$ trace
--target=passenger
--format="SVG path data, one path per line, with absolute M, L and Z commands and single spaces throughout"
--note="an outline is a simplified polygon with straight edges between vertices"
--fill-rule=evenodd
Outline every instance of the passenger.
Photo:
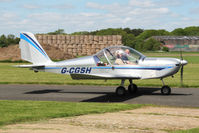
M 115 64 L 120 65 L 124 65 L 125 64 L 122 60 L 122 54 L 125 53 L 121 50 L 117 50 L 116 53 L 117 60 L 116 58 L 115 63 Z
M 131 62 L 130 62 L 128 57 L 130 56 L 130 52 L 129 49 L 126 49 L 125 52 L 122 50 L 118 50 L 116 51 L 116 55 L 117 59 L 115 60 L 115 64 L 122 65 L 127 64 L 134 65 L 137 63 Z
M 122 54 L 122 60 L 126 61 L 130 60 L 128 58 L 130 52 L 128 48 L 127 50 L 126 48 L 125 53 Z

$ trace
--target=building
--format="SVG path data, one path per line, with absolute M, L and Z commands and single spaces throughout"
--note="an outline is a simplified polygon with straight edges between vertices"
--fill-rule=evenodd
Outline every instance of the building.
M 186 51 L 199 51 L 199 36 L 154 36 L 151 38 L 153 38 L 161 42 L 163 46 L 168 47 L 170 51 L 181 51 L 179 50 Z

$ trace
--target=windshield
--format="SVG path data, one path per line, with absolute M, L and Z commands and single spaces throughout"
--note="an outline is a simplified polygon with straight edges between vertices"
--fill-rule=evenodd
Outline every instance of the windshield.
M 109 47 L 102 50 L 95 55 L 99 58 L 99 60 L 106 63 L 106 65 L 110 64 L 115 65 L 123 65 L 127 64 L 132 65 L 136 65 L 140 59 L 145 58 L 145 56 L 137 51 L 129 47 L 123 46 L 112 46 L 114 47 Z M 103 55 L 103 59 L 102 57 Z

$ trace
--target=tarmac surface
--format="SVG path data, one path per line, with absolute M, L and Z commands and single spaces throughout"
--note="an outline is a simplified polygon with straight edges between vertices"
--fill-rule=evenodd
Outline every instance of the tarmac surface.
M 163 96 L 160 92 L 160 88 L 141 88 L 140 86 L 138 93 L 132 95 L 128 93 L 124 96 L 123 97 L 119 97 L 115 94 L 115 90 L 116 86 L 96 86 L 76 85 L 0 85 L 0 100 L 32 100 L 53 101 L 57 101 L 80 102 L 121 102 L 133 104 L 133 103 L 146 104 L 164 105 L 168 106 L 189 107 L 199 107 L 199 88 L 173 88 L 172 90 L 172 94 L 168 96 Z

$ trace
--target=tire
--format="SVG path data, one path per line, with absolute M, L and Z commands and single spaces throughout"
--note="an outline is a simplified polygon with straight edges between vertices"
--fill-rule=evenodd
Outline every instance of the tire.
M 128 92 L 131 94 L 135 94 L 137 91 L 138 90 L 137 85 L 133 84 L 130 84 L 128 87 Z
M 117 96 L 124 96 L 126 91 L 124 87 L 122 86 L 120 86 L 116 88 L 116 92 Z
M 161 94 L 164 95 L 170 95 L 171 93 L 171 88 L 168 86 L 163 86 L 161 89 Z

